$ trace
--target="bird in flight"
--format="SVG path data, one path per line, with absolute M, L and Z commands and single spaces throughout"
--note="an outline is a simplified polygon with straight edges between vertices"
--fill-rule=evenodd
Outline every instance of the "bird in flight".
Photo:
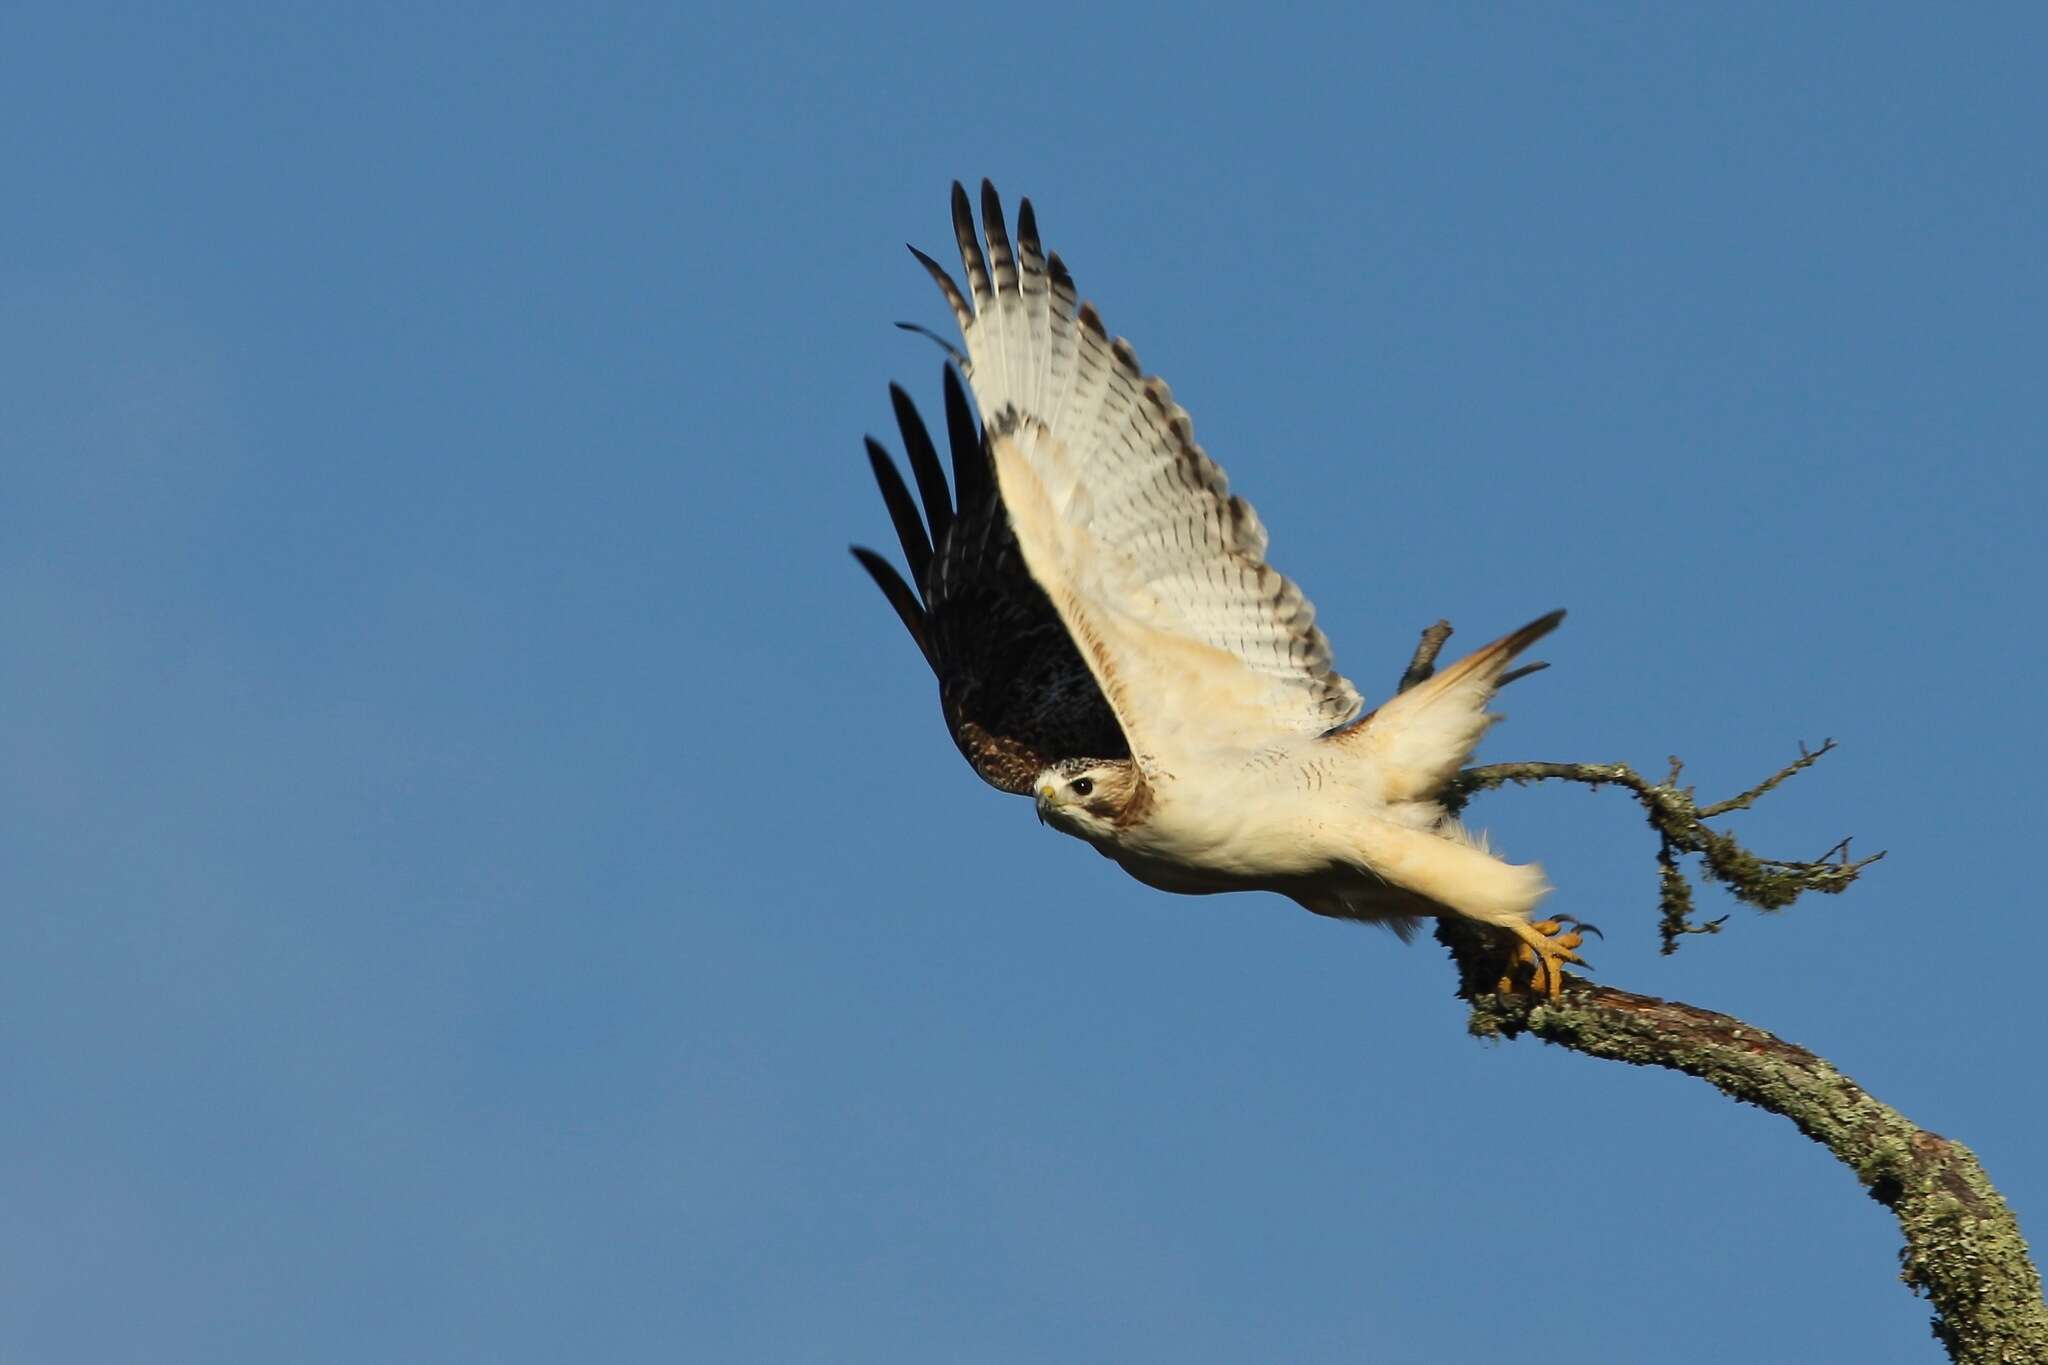
M 1464 917 L 1507 935 L 1522 963 L 1503 983 L 1554 996 L 1581 940 L 1570 919 L 1531 920 L 1549 887 L 1539 866 L 1508 864 L 1446 812 L 1440 798 L 1494 718 L 1485 709 L 1516 657 L 1560 623 L 1562 610 L 1535 619 L 1365 713 L 1362 696 L 1337 669 L 1301 589 L 1266 563 L 1267 532 L 1194 439 L 1188 414 L 1079 295 L 1059 255 L 1044 251 L 1030 200 L 1020 203 L 1014 247 L 996 190 L 982 182 L 979 229 L 965 188 L 953 184 L 952 221 L 967 288 L 913 247 L 954 313 L 965 348 L 947 369 L 944 406 L 951 488 L 930 431 L 901 387 L 890 392 L 917 495 L 882 446 L 869 438 L 867 454 L 909 569 L 909 581 L 878 553 L 853 547 L 936 675 L 944 718 L 963 756 L 991 786 L 1034 799 L 1041 821 L 1092 846 L 1147 886 L 1188 895 L 1261 889 L 1285 895 L 1318 914 L 1385 924 L 1407 938 L 1422 917 Z

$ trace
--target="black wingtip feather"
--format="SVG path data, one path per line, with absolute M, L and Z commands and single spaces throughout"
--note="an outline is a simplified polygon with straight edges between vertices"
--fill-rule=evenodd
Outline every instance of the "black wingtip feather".
M 934 259 L 913 245 L 906 243 L 906 247 L 917 261 L 923 266 L 946 299 L 958 322 L 963 329 L 972 321 L 973 312 L 959 288 L 948 272 Z
M 984 301 L 992 299 L 988 268 L 977 237 L 972 208 L 965 188 L 958 180 L 952 186 L 951 210 L 955 235 L 970 289 L 978 309 Z
M 870 436 L 865 443 L 872 471 L 900 543 L 913 581 L 921 585 L 928 581 L 929 568 L 933 555 L 933 546 L 900 473 L 884 448 Z
M 910 396 L 898 385 L 892 383 L 889 388 L 891 402 L 904 442 L 905 452 L 917 485 L 932 543 L 935 548 L 944 538 L 954 522 L 954 504 L 934 445 L 927 429 Z
M 964 385 L 952 366 L 943 369 L 944 402 L 958 507 L 963 515 L 979 510 L 994 494 L 993 480 L 986 451 Z
M 851 553 L 869 574 L 897 614 L 928 664 L 936 674 L 937 668 L 928 639 L 927 616 L 922 606 L 892 565 L 873 551 L 861 546 L 849 546 Z
M 1009 239 L 1002 205 L 998 194 L 990 179 L 981 181 L 981 214 L 995 291 L 999 295 L 1017 293 L 1018 281 L 1015 259 Z

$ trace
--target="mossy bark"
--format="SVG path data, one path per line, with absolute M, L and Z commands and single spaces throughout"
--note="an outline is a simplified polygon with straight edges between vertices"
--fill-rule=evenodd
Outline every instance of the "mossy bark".
M 1953 1360 L 1971 1365 L 2048 1365 L 2048 1304 L 2016 1219 L 1967 1147 L 1922 1128 L 1870 1095 L 1823 1058 L 1732 1017 L 1680 1003 L 1573 980 L 1558 999 L 1546 1002 L 1495 993 L 1470 993 L 1472 1031 L 1506 1038 L 1525 1033 L 1591 1056 L 1676 1070 L 1701 1078 L 1731 1098 L 1784 1116 L 1850 1168 L 1873 1198 L 1895 1213 L 1904 1236 L 1902 1279 L 1935 1307 L 1932 1329 Z M 1482 964 L 1475 958 L 1467 970 L 1468 983 Z M 1454 942 L 1462 967 L 1468 958 Z
M 1516 971 L 1507 944 L 1472 922 L 1446 916 L 1436 931 L 1458 965 L 1473 1033 L 1510 1039 L 1524 1033 L 1595 1057 L 1674 1070 L 1699 1077 L 1732 1098 L 1784 1116 L 1850 1168 L 1873 1198 L 1895 1213 L 1904 1236 L 1901 1278 L 1934 1305 L 1933 1332 L 1953 1360 L 1968 1365 L 2048 1365 L 2048 1310 L 2040 1277 L 2013 1215 L 1968 1148 L 1921 1127 L 1874 1098 L 1823 1058 L 1731 1016 L 1567 977 L 1565 988 L 1551 1000 L 1500 988 Z M 1468 769 L 1452 781 L 1443 803 L 1454 814 L 1478 794 L 1511 783 L 1562 781 L 1626 790 L 1640 805 L 1659 842 L 1655 857 L 1663 952 L 1674 952 L 1686 935 L 1716 932 L 1725 918 L 1699 923 L 1682 859 L 1696 856 L 1702 876 L 1763 911 L 1780 910 L 1808 892 L 1840 893 L 1883 854 L 1852 860 L 1846 839 L 1815 860 L 1761 858 L 1707 821 L 1752 805 L 1832 750 L 1829 740 L 1747 790 L 1719 802 L 1703 803 L 1681 782 L 1682 764 L 1673 757 L 1666 780 L 1653 783 L 1627 764 L 1506 763 Z M 1397 691 L 1429 678 L 1452 629 L 1441 620 L 1425 630 Z

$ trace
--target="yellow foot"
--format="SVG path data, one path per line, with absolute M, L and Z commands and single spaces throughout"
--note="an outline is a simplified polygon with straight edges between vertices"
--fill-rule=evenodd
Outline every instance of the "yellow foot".
M 1532 992 L 1547 999 L 1557 997 L 1563 985 L 1562 968 L 1564 964 L 1588 965 L 1575 951 L 1583 942 L 1585 933 L 1599 934 L 1599 929 L 1567 916 L 1557 916 L 1543 921 L 1507 926 L 1521 940 L 1509 967 L 1498 988 L 1503 993 Z

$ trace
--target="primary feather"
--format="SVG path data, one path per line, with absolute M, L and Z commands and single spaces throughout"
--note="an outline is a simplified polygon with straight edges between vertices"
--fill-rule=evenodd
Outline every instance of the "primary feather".
M 957 746 L 982 778 L 1006 793 L 1027 794 L 1037 773 L 1050 764 L 1081 756 L 1119 758 L 1129 754 L 1121 730 L 1044 592 L 1026 570 L 994 485 L 985 448 L 966 396 L 950 369 L 944 374 L 948 436 L 957 492 L 949 490 L 932 437 L 907 394 L 892 386 L 891 397 L 918 496 L 914 497 L 887 451 L 871 437 L 866 443 L 869 461 L 910 571 L 909 582 L 875 551 L 856 546 L 852 551 L 889 601 L 939 682 L 942 710 Z
M 1142 761 L 1162 761 L 1165 752 L 1252 724 L 1310 736 L 1343 725 L 1357 715 L 1362 698 L 1335 666 L 1312 607 L 1296 585 L 1266 563 L 1267 534 L 1250 504 L 1230 494 L 1224 474 L 1193 440 L 1192 423 L 1160 378 L 1145 376 L 1129 343 L 1109 338 L 1093 308 L 1071 309 L 1046 272 L 1028 200 L 1019 219 L 1028 229 L 1021 273 L 1007 239 L 1001 207 L 993 188 L 984 181 L 981 205 L 989 265 L 984 266 L 965 190 L 954 186 L 954 226 L 975 309 L 963 326 L 968 376 L 984 418 L 998 434 L 993 446 L 1004 495 L 1033 575 L 1060 606 Z

